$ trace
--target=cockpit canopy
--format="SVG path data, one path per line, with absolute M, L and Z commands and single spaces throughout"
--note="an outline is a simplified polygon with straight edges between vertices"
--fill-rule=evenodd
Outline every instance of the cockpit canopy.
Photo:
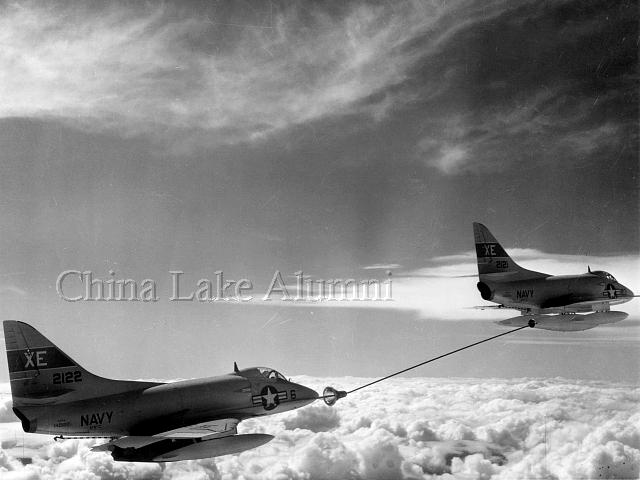
M 591 271 L 592 274 L 606 279 L 607 280 L 613 282 L 617 282 L 617 280 L 609 273 L 605 271 Z
M 244 377 L 251 378 L 258 378 L 262 377 L 265 379 L 274 380 L 278 379 L 286 381 L 286 377 L 274 369 L 267 367 L 254 367 L 240 370 L 236 372 L 238 374 Z

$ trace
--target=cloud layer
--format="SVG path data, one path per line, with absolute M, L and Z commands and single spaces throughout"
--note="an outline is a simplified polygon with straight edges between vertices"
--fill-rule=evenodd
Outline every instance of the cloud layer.
M 162 465 L 113 462 L 107 454 L 88 452 L 92 441 L 71 440 L 54 444 L 50 437 L 18 434 L 18 423 L 1 423 L 0 473 L 6 479 L 51 478 L 138 478 L 171 479 L 185 478 L 308 479 L 362 478 L 369 479 L 421 478 L 464 479 L 559 478 L 564 479 L 637 478 L 640 473 L 640 418 L 637 408 L 640 397 L 638 389 L 630 385 L 561 379 L 455 379 L 402 378 L 389 381 L 351 395 L 332 408 L 318 403 L 293 412 L 242 422 L 241 432 L 268 432 L 277 436 L 270 444 L 232 456 Z M 297 379 L 320 390 L 326 383 L 341 388 L 352 388 L 363 383 L 365 379 L 350 378 L 322 379 L 306 377 Z M 15 457 L 22 456 L 23 443 L 33 463 L 24 467 Z

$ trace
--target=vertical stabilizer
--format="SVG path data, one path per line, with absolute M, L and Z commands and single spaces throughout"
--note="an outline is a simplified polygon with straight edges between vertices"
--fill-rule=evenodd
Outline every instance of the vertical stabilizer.
M 119 393 L 130 390 L 156 385 L 156 383 L 112 380 L 97 376 L 87 371 L 32 326 L 18 321 L 8 320 L 3 323 L 11 389 L 13 400 L 14 412 L 25 422 L 21 415 L 25 407 L 41 405 L 52 405 L 104 395 Z
M 22 403 L 21 400 L 27 401 L 61 396 L 73 390 L 76 384 L 81 382 L 86 376 L 87 372 L 49 340 L 28 324 L 16 321 L 3 321 L 8 364 L 12 394 L 14 398 L 14 405 Z M 69 372 L 69 378 L 65 378 Z
M 502 275 L 493 275 L 494 278 L 503 277 L 510 280 L 543 277 L 549 276 L 539 272 L 527 270 L 521 267 L 511 258 L 486 226 L 480 223 L 473 222 L 473 226 L 478 269 L 480 280 L 482 280 L 485 275 L 500 274 Z

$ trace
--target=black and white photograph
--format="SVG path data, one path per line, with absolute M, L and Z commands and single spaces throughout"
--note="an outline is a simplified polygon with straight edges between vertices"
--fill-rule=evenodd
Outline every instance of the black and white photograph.
M 639 3 L 601 0 L 166 0 L 160 1 L 0 0 L 0 336 L 7 355 L 0 355 L 0 479 L 5 480 L 559 480 L 640 479 L 640 298 Z

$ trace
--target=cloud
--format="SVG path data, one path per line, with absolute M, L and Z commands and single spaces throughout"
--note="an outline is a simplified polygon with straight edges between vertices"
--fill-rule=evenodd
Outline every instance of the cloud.
M 381 263 L 383 264 L 374 264 L 362 267 L 365 270 L 390 270 L 395 269 L 402 268 L 402 265 L 395 263 L 391 263 L 387 264 Z
M 303 428 L 315 432 L 329 431 L 339 425 L 339 418 L 336 411 L 327 406 L 318 404 L 305 409 L 298 410 L 295 416 L 284 419 L 284 424 L 287 429 Z
M 164 465 L 113 462 L 108 454 L 90 452 L 88 448 L 94 441 L 75 440 L 54 444 L 48 436 L 38 449 L 31 449 L 32 464 L 25 466 L 16 460 L 21 447 L 0 449 L 0 470 L 4 478 L 146 478 L 159 479 L 199 478 L 206 479 L 231 478 L 261 479 L 402 478 L 424 479 L 477 478 L 507 479 L 514 478 L 637 478 L 640 473 L 640 414 L 636 411 L 640 396 L 634 385 L 563 379 L 456 379 L 396 378 L 350 395 L 331 408 L 318 403 L 296 411 L 245 421 L 240 424 L 241 432 L 269 432 L 277 437 L 262 447 L 231 456 Z M 368 379 L 300 377 L 296 380 L 320 390 L 327 384 L 343 389 L 350 389 L 365 383 Z M 16 424 L 0 424 L 0 433 L 4 434 Z M 24 435 L 25 441 L 35 435 Z
M 27 296 L 27 292 L 25 290 L 14 285 L 4 285 L 0 286 L 0 295 L 10 294 L 11 295 L 16 295 L 22 297 L 23 297 Z
M 10 395 L 6 394 L 0 394 L 0 423 L 12 422 L 16 420 L 16 418 L 12 410 L 12 403 Z
M 311 438 L 305 446 L 300 449 L 299 453 L 292 461 L 293 470 L 299 472 L 314 472 L 314 478 L 323 479 L 352 479 L 359 478 L 358 471 L 358 458 L 355 452 L 346 447 L 340 440 L 338 436 L 331 434 L 319 434 Z
M 470 1 L 436 3 L 405 1 L 327 6 L 295 2 L 259 2 L 241 7 L 223 2 L 197 11 L 186 6 L 123 3 L 90 6 L 77 2 L 51 5 L 38 2 L 9 3 L 0 7 L 0 89 L 9 93 L 0 106 L 0 117 L 54 118 L 88 129 L 131 135 L 143 134 L 172 145 L 174 151 L 190 151 L 194 146 L 251 141 L 318 120 L 356 114 L 377 122 L 403 107 L 421 104 L 425 114 L 417 130 L 414 153 L 425 165 L 447 175 L 490 170 L 517 163 L 580 162 L 607 152 L 634 151 L 637 144 L 635 86 L 632 79 L 635 53 L 627 6 L 582 9 L 578 2 L 565 1 L 538 9 L 534 2 Z
M 629 155 L 637 150 L 637 97 L 633 77 L 636 66 L 636 45 L 628 41 L 637 28 L 630 18 L 634 16 L 630 4 L 593 5 L 586 11 L 580 2 L 564 1 L 540 8 L 525 4 L 502 12 L 490 22 L 461 23 L 457 35 L 445 44 L 435 59 L 433 70 L 443 72 L 444 86 L 433 105 L 439 114 L 424 120 L 422 137 L 416 142 L 416 155 L 427 165 L 446 175 L 469 173 L 495 172 L 507 167 L 547 165 L 580 166 L 587 160 L 594 162 L 606 157 L 612 162 L 631 162 Z
M 430 159 L 429 163 L 443 172 L 443 173 L 448 174 L 456 172 L 462 168 L 469 160 L 469 154 L 466 148 L 459 145 L 454 145 L 444 144 L 439 147 L 438 155 Z
M 566 85 L 518 94 L 524 99 L 516 100 L 516 104 L 492 104 L 479 111 L 471 110 L 455 114 L 448 120 L 444 121 L 416 144 L 418 155 L 429 165 L 448 175 L 470 172 L 494 171 L 499 167 L 523 162 L 539 164 L 557 161 L 559 156 L 574 163 L 582 162 L 585 158 L 606 148 L 618 148 L 629 136 L 623 119 L 597 119 L 592 108 L 593 98 L 582 98 L 578 104 L 568 104 L 568 98 L 575 94 Z
M 365 2 L 334 6 L 296 2 L 258 2 L 241 6 L 228 1 L 196 10 L 188 6 L 118 3 L 88 5 L 78 2 L 51 5 L 34 2 L 9 3 L 0 7 L 0 90 L 10 92 L 0 106 L 0 117 L 55 118 L 84 128 L 113 131 L 126 135 L 144 134 L 177 144 L 174 148 L 191 148 L 193 144 L 232 143 L 260 139 L 290 127 L 330 117 L 363 114 L 376 122 L 401 107 L 421 102 L 431 111 L 418 150 L 428 164 L 450 175 L 485 161 L 492 153 L 500 153 L 498 135 L 534 134 L 535 142 L 552 131 L 561 109 L 581 120 L 595 99 L 582 97 L 575 106 L 567 98 L 576 91 L 573 80 L 558 86 L 518 85 L 532 67 L 527 59 L 548 53 L 553 40 L 543 40 L 546 50 L 539 53 L 519 50 L 522 39 L 511 39 L 490 54 L 481 48 L 489 41 L 479 37 L 500 25 L 512 35 L 533 20 L 555 15 L 544 9 L 532 9 L 529 2 L 404 2 Z M 588 150 L 595 138 L 612 142 L 621 129 L 613 122 L 584 125 L 558 142 Z M 472 94 L 489 100 L 481 109 L 459 102 Z M 614 92 L 598 91 L 598 106 L 604 108 L 617 98 Z M 474 52 L 473 68 L 488 68 L 491 72 L 483 76 L 475 72 L 464 52 Z M 577 29 L 585 39 L 595 32 L 579 24 L 564 29 Z M 572 41 L 553 37 L 562 46 Z M 561 72 L 547 67 L 544 72 Z
M 409 42 L 432 29 L 444 12 L 440 7 L 410 2 L 379 4 L 353 4 L 333 12 L 312 5 L 261 3 L 254 8 L 263 12 L 259 19 L 227 21 L 233 13 L 220 9 L 207 15 L 189 8 L 123 3 L 92 7 L 81 3 L 45 5 L 38 2 L 6 3 L 0 10 L 0 29 L 3 48 L 0 54 L 0 89 L 9 93 L 0 107 L 0 117 L 20 116 L 61 119 L 93 129 L 108 129 L 130 134 L 155 132 L 158 136 L 187 130 L 228 142 L 259 138 L 285 128 L 324 117 L 364 111 L 378 118 L 395 105 L 392 92 L 377 94 L 404 81 L 421 52 L 407 47 Z M 246 14 L 255 17 L 255 11 L 248 8 Z

